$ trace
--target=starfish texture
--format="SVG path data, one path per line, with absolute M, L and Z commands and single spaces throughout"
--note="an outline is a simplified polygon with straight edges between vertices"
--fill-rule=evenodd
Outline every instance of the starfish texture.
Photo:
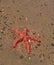
M 14 28 L 12 28 L 12 32 L 14 32 L 17 36 L 17 37 L 13 42 L 13 47 L 15 48 L 17 44 L 17 43 L 23 41 L 26 47 L 28 55 L 29 53 L 30 55 L 30 49 L 29 40 L 38 41 L 36 42 L 41 42 L 38 38 L 30 36 L 27 35 L 27 28 L 24 28 L 23 32 L 21 33 L 17 30 Z

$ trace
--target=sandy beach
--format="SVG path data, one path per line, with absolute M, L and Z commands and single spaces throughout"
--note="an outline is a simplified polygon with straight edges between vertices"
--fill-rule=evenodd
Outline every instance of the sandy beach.
M 0 0 L 0 65 L 54 65 L 54 0 Z M 22 32 L 25 27 L 28 29 L 27 35 L 28 34 L 30 36 L 38 37 L 39 34 L 39 38 L 41 41 L 41 43 L 35 42 L 31 40 L 29 44 L 31 45 L 31 52 L 32 53 L 28 54 L 27 53 L 25 46 L 24 47 L 23 42 L 19 42 L 16 47 L 17 48 L 13 48 L 13 44 L 12 44 L 15 38 L 17 38 L 17 37 L 11 30 L 11 28 L 15 28 L 19 31 Z

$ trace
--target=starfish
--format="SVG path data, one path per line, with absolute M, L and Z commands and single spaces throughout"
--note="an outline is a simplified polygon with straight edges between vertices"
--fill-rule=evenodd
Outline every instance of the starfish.
M 12 32 L 14 32 L 17 36 L 17 37 L 13 42 L 13 48 L 15 48 L 18 42 L 19 42 L 23 41 L 26 47 L 28 55 L 29 53 L 30 55 L 30 49 L 29 40 L 38 41 L 36 42 L 41 42 L 38 38 L 30 36 L 27 35 L 27 28 L 24 28 L 23 32 L 21 33 L 17 30 L 14 28 L 12 28 Z

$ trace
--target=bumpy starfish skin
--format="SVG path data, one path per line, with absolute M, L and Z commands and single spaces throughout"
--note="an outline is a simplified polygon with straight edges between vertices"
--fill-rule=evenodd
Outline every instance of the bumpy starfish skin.
M 21 33 L 14 28 L 12 28 L 12 32 L 13 32 L 19 37 L 17 38 L 13 41 L 13 47 L 15 48 L 17 44 L 17 43 L 23 41 L 26 47 L 28 55 L 29 53 L 30 55 L 30 49 L 29 40 L 37 41 L 38 42 L 42 42 L 40 40 L 35 37 L 29 36 L 27 36 L 27 28 L 24 28 L 23 32 Z

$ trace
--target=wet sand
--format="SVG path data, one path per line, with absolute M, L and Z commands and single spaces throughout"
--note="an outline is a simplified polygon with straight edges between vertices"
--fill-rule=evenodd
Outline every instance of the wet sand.
M 54 65 L 54 0 L 0 0 L 0 65 Z M 21 33 L 25 26 L 26 27 L 28 28 L 28 35 L 34 36 L 38 36 L 38 34 L 40 35 L 39 39 L 41 39 L 41 43 L 36 42 L 32 41 L 30 42 L 31 48 L 31 54 L 29 55 L 27 54 L 25 46 L 24 47 L 23 42 L 20 42 L 15 49 L 14 47 L 13 49 L 12 44 L 13 40 L 17 37 L 16 36 L 15 34 L 11 32 L 11 28 L 13 28 L 13 27 L 20 31 Z

